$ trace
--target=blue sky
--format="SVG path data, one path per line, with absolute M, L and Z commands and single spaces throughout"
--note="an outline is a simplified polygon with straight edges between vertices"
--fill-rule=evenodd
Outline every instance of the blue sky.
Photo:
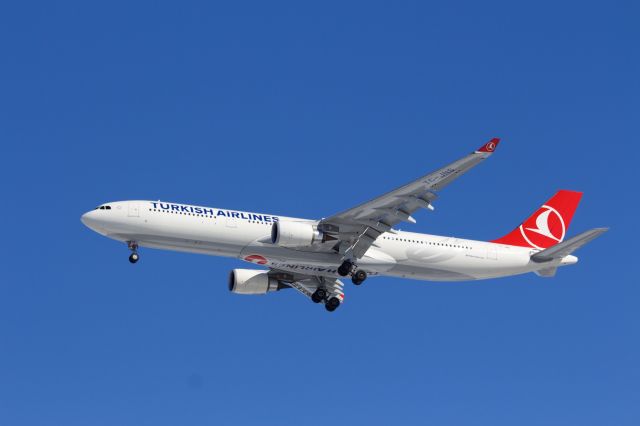
M 640 423 L 638 280 L 636 274 L 638 121 L 640 109 L 639 7 L 633 2 L 456 2 L 325 2 L 317 3 L 17 2 L 0 5 L 0 129 L 3 238 L 0 289 L 0 425 L 350 424 L 635 425 Z M 554 280 L 531 275 L 484 282 L 445 284 L 376 277 L 359 288 L 347 285 L 347 303 L 331 315 L 291 291 L 255 298 L 231 295 L 226 288 L 227 271 L 243 264 L 237 260 L 146 250 L 137 266 L 128 264 L 126 248 L 81 226 L 79 215 L 102 202 L 129 199 L 156 199 L 302 217 L 324 217 L 385 192 L 465 154 L 495 135 L 504 139 L 496 155 L 442 192 L 434 213 L 422 212 L 407 230 L 490 240 L 510 230 L 560 187 L 586 192 L 568 234 L 607 225 L 612 231 L 579 252 L 580 264 L 560 271 Z

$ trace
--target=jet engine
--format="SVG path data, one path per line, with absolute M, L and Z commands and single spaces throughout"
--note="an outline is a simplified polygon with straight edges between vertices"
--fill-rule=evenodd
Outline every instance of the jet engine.
M 238 294 L 248 294 L 250 295 L 265 294 L 272 291 L 277 291 L 285 287 L 279 283 L 276 279 L 269 277 L 267 271 L 244 269 L 235 269 L 230 272 L 228 285 L 231 292 Z
M 315 243 L 323 241 L 324 234 L 320 232 L 310 223 L 306 222 L 284 221 L 280 220 L 272 225 L 271 234 L 271 240 L 273 244 L 284 247 L 304 247 L 309 246 Z

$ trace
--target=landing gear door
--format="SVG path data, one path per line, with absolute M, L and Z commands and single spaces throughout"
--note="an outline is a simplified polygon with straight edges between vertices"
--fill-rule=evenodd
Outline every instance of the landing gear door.
M 131 202 L 129 203 L 128 204 L 128 216 L 131 217 L 139 217 L 139 207 L 138 203 Z

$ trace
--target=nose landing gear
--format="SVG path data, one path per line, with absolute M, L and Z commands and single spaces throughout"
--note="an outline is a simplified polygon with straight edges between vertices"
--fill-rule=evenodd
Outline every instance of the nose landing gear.
M 139 259 L 139 254 L 137 253 L 138 245 L 137 243 L 133 241 L 129 241 L 128 243 L 128 247 L 132 252 L 132 253 L 129 257 L 129 262 L 133 264 L 135 264 Z

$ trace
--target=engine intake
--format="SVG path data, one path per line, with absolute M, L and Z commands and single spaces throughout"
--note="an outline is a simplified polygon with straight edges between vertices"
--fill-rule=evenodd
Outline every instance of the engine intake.
M 254 295 L 261 294 L 265 294 L 273 291 L 277 291 L 285 287 L 279 283 L 279 281 L 273 278 L 269 277 L 267 271 L 244 269 L 235 269 L 230 272 L 228 285 L 229 289 L 232 293 Z
M 311 223 L 288 221 L 284 221 L 280 220 L 272 225 L 271 234 L 271 243 L 284 247 L 304 247 L 309 246 L 315 243 L 323 241 L 324 234 L 316 229 Z

